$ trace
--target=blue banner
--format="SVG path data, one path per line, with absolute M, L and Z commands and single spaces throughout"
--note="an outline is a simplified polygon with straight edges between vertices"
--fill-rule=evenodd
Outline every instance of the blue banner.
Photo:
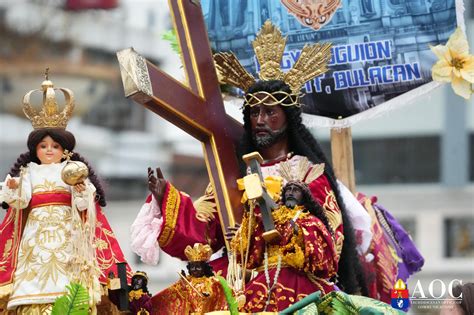
M 290 70 L 297 59 L 303 46 L 307 43 L 326 42 L 333 43 L 329 72 L 307 83 L 303 91 L 306 95 L 302 99 L 305 113 L 332 119 L 349 118 L 391 102 L 403 102 L 403 95 L 423 87 L 432 86 L 431 68 L 437 58 L 430 50 L 429 45 L 444 44 L 457 27 L 456 0 L 251 0 L 225 0 L 219 1 L 201 0 L 212 48 L 216 51 L 232 51 L 246 68 L 255 75 L 258 70 L 258 66 L 251 43 L 264 22 L 269 19 L 278 26 L 287 40 L 286 50 L 282 60 L 282 70 Z

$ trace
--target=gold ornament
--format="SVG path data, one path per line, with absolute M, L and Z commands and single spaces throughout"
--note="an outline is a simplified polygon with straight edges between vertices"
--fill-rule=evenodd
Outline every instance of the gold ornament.
M 280 67 L 280 63 L 283 55 L 286 44 L 286 38 L 283 37 L 279 29 L 268 20 L 267 20 L 262 27 L 256 38 L 252 43 L 256 56 L 260 65 L 260 71 L 259 76 L 261 80 L 281 80 L 283 77 L 283 72 Z
M 63 153 L 62 158 L 67 160 L 67 163 L 62 170 L 61 173 L 62 180 L 68 185 L 72 186 L 83 183 L 89 174 L 87 165 L 85 163 L 78 161 L 71 161 L 73 153 L 66 149 Z
M 342 6 L 341 0 L 281 0 L 281 2 L 288 10 L 292 14 L 299 20 L 302 25 L 313 28 L 314 30 L 318 30 L 329 22 L 332 18 L 337 9 Z
M 323 163 L 313 165 L 307 157 L 302 157 L 298 162 L 295 168 L 289 161 L 285 161 L 280 163 L 279 172 L 280 176 L 288 182 L 300 182 L 308 184 L 315 180 L 324 173 L 325 168 L 325 164 Z
M 185 249 L 185 254 L 189 262 L 197 262 L 208 261 L 210 258 L 212 254 L 212 250 L 210 246 L 206 244 L 207 245 L 204 245 L 200 243 L 195 243 L 193 247 L 192 248 L 189 244 Z
M 252 44 L 260 66 L 259 78 L 262 80 L 282 80 L 291 88 L 291 94 L 284 91 L 278 91 L 264 96 L 263 100 L 251 93 L 247 93 L 245 97 L 246 98 L 245 105 L 253 106 L 264 103 L 266 105 L 300 106 L 298 100 L 302 86 L 308 81 L 324 73 L 328 70 L 327 66 L 331 56 L 331 43 L 307 45 L 304 46 L 298 59 L 291 70 L 284 74 L 281 68 L 281 61 L 284 51 L 287 39 L 282 36 L 281 31 L 267 19 Z M 214 57 L 220 83 L 230 84 L 239 88 L 245 91 L 256 82 L 255 78 L 245 70 L 233 53 L 216 53 Z
M 82 183 L 83 183 L 88 176 L 89 174 L 87 166 L 82 162 L 78 161 L 69 161 L 64 167 L 61 173 L 61 177 L 64 182 L 69 185 L 72 186 Z
M 26 116 L 31 122 L 34 129 L 51 128 L 58 128 L 65 129 L 74 109 L 74 97 L 71 90 L 64 88 L 54 88 L 53 82 L 48 79 L 48 74 L 49 68 L 47 68 L 45 74 L 45 81 L 42 82 L 41 89 L 30 90 L 23 98 L 23 111 Z M 30 98 L 32 93 L 38 91 L 43 92 L 43 102 L 41 111 L 37 112 L 30 103 Z M 55 90 L 59 90 L 64 94 L 65 102 L 64 108 L 60 113 L 56 99 Z
M 249 73 L 245 69 L 240 63 L 237 58 L 233 53 L 222 52 L 214 55 L 215 66 L 216 66 L 219 82 L 223 82 L 237 87 L 245 91 L 253 85 L 256 81 L 254 77 Z

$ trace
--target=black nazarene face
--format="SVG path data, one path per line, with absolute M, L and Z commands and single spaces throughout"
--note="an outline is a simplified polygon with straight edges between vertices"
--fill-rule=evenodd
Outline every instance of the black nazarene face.
M 131 287 L 132 285 L 132 290 L 136 290 L 143 289 L 146 284 L 146 279 L 142 276 L 137 275 L 137 276 L 132 277 L 132 282 Z
M 287 120 L 286 115 L 282 107 L 279 105 L 268 106 L 263 104 L 255 105 L 250 108 L 250 119 L 252 131 L 252 137 L 254 144 L 257 148 L 266 148 L 276 143 L 283 138 L 286 134 Z M 258 94 L 256 94 L 257 98 Z
M 284 192 L 285 202 L 285 206 L 289 208 L 293 208 L 298 205 L 301 205 L 303 200 L 303 193 L 302 189 L 298 186 L 293 184 L 288 184 L 285 188 Z
M 192 277 L 199 278 L 204 276 L 205 274 L 204 262 L 198 262 L 189 262 L 187 266 L 189 273 Z

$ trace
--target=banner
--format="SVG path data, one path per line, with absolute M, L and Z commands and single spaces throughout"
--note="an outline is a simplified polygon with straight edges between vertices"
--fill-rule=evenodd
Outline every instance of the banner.
M 287 40 L 286 50 L 282 60 L 282 69 L 288 71 L 296 61 L 303 46 L 308 43 L 329 42 L 333 44 L 329 72 L 307 83 L 302 92 L 306 94 L 302 99 L 306 124 L 335 127 L 347 127 L 357 122 L 377 115 L 389 109 L 407 104 L 412 99 L 431 90 L 440 84 L 432 81 L 431 68 L 437 57 L 430 51 L 429 45 L 445 44 L 458 25 L 463 25 L 462 15 L 463 9 L 462 0 L 237 0 L 219 1 L 201 0 L 212 48 L 216 51 L 232 51 L 249 72 L 255 75 L 259 66 L 256 60 L 251 43 L 264 22 L 268 19 L 278 26 Z

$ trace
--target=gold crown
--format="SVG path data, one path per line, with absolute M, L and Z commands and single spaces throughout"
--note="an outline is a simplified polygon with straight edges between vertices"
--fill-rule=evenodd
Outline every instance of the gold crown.
M 193 262 L 208 261 L 210 258 L 212 254 L 212 250 L 210 246 L 206 244 L 207 245 L 204 245 L 200 243 L 195 243 L 193 247 L 192 248 L 189 244 L 185 249 L 185 254 L 188 260 L 188 261 Z
M 283 37 L 279 29 L 267 20 L 262 27 L 256 38 L 252 43 L 256 56 L 260 66 L 259 80 L 282 80 L 290 87 L 292 94 L 281 91 L 277 92 L 283 99 L 278 99 L 274 97 L 275 92 L 265 96 L 264 100 L 266 105 L 283 105 L 288 106 L 295 105 L 299 106 L 298 98 L 302 87 L 306 81 L 310 80 L 324 73 L 328 70 L 327 65 L 331 56 L 331 43 L 307 45 L 304 46 L 297 61 L 289 71 L 285 73 L 282 70 L 280 65 L 286 44 L 286 37 Z M 214 55 L 214 59 L 218 73 L 219 82 L 233 85 L 245 91 L 246 92 L 257 80 L 249 73 L 244 68 L 233 53 L 223 52 Z M 246 94 L 246 105 L 254 106 L 263 102 L 249 93 Z
M 26 116 L 31 122 L 34 129 L 49 128 L 60 128 L 65 129 L 74 109 L 74 98 L 73 93 L 71 90 L 64 88 L 54 88 L 53 82 L 48 79 L 48 69 L 46 69 L 45 77 L 45 81 L 42 82 L 41 89 L 30 90 L 23 98 L 23 111 Z M 34 109 L 30 103 L 31 93 L 38 91 L 43 92 L 43 102 L 41 111 L 39 113 Z M 65 101 L 66 103 L 63 110 L 60 113 L 56 99 L 55 90 L 60 90 L 64 95 Z
M 137 271 L 133 274 L 132 278 L 136 276 L 143 276 L 148 282 L 148 277 L 146 273 L 147 272 L 141 271 Z

